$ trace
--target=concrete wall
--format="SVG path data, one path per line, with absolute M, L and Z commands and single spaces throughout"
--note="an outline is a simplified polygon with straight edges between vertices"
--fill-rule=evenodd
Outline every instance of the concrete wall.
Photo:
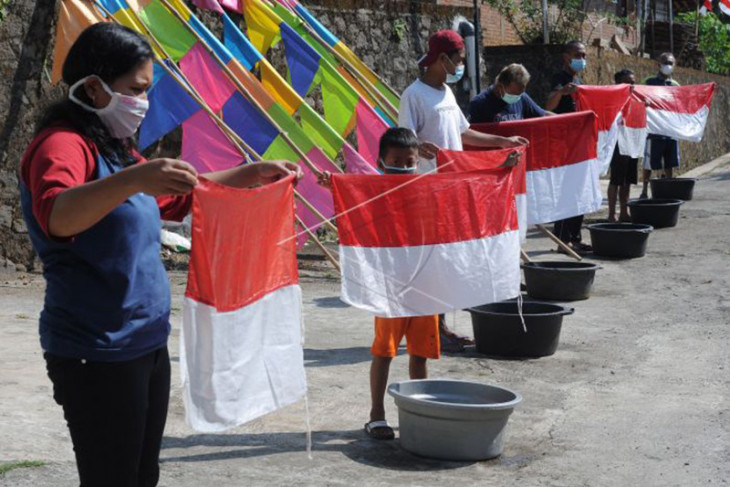
M 685 171 L 709 161 L 730 151 L 730 126 L 727 122 L 730 117 L 730 77 L 721 76 L 679 67 L 676 71 L 675 80 L 684 85 L 705 83 L 713 81 L 718 84 L 703 141 L 699 143 L 680 142 L 682 165 L 681 171 Z M 544 105 L 549 89 L 550 75 L 560 68 L 559 63 L 561 46 L 502 46 L 498 47 L 486 47 L 483 53 L 487 74 L 486 83 L 491 83 L 502 67 L 513 62 L 523 63 L 531 74 L 531 81 L 527 91 L 540 105 Z M 587 54 L 587 70 L 583 78 L 585 83 L 597 85 L 613 84 L 614 73 L 623 68 L 633 69 L 639 82 L 657 72 L 657 63 L 651 60 L 622 55 L 614 51 L 590 47 Z

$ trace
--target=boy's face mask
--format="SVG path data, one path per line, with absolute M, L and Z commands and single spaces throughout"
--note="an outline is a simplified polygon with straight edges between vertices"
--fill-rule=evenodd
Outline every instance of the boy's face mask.
M 400 167 L 390 166 L 385 163 L 382 158 L 380 161 L 381 166 L 383 169 L 383 174 L 409 174 L 411 175 L 416 173 L 416 166 L 406 167 Z

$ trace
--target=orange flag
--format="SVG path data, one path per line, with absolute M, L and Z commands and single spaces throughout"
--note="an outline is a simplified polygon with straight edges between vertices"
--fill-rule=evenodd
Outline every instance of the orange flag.
M 62 79 L 62 67 L 71 46 L 75 41 L 83 30 L 92 25 L 99 22 L 105 21 L 105 17 L 94 7 L 93 3 L 79 0 L 62 0 L 61 2 L 56 34 L 56 39 L 53 56 L 52 79 L 52 83 L 56 83 Z

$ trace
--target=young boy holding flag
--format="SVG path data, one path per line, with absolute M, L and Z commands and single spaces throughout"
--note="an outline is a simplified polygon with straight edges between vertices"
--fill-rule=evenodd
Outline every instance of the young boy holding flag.
M 436 155 L 439 149 L 462 150 L 464 144 L 480 147 L 495 147 L 506 148 L 529 144 L 524 137 L 504 137 L 480 133 L 469 128 L 469 123 L 457 103 L 454 95 L 447 83 L 457 83 L 464 74 L 465 44 L 460 35 L 453 30 L 441 30 L 432 35 L 428 42 L 428 53 L 419 60 L 419 67 L 423 69 L 421 77 L 412 83 L 403 93 L 401 99 L 398 126 L 413 130 L 419 140 L 419 150 L 418 173 L 431 173 L 436 171 Z M 443 351 L 463 351 L 464 345 L 472 343 L 470 339 L 457 335 L 446 326 L 445 318 L 442 314 L 439 319 L 441 346 Z

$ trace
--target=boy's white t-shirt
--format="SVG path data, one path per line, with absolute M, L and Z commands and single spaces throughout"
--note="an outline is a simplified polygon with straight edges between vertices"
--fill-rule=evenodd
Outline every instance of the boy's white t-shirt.
M 419 79 L 410 85 L 401 95 L 398 125 L 404 128 L 409 128 L 415 132 L 420 142 L 431 142 L 441 148 L 451 150 L 463 150 L 461 135 L 469 128 L 469 123 L 459 107 L 451 88 L 444 84 L 440 89 L 434 88 L 423 82 Z M 436 159 L 424 159 L 419 157 L 418 173 L 426 173 L 436 169 Z

